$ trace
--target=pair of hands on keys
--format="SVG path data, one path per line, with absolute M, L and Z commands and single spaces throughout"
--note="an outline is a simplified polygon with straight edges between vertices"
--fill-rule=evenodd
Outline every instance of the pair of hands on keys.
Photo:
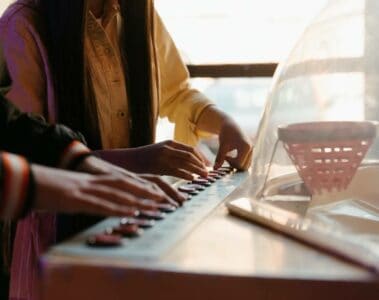
M 97 152 L 98 155 L 106 161 L 93 156 L 86 158 L 76 171 L 87 173 L 83 174 L 47 168 L 36 165 L 32 166 L 36 181 L 36 195 L 33 209 L 40 209 L 70 213 L 83 213 L 103 215 L 136 216 L 140 210 L 159 210 L 159 205 L 168 204 L 178 208 L 187 198 L 168 184 L 157 175 L 168 175 L 190 180 L 196 175 L 206 177 L 211 164 L 200 151 L 195 148 L 173 141 L 167 141 L 137 148 L 106 150 Z M 250 167 L 253 150 L 252 143 L 233 120 L 215 109 L 211 109 L 199 121 L 199 129 L 218 134 L 219 142 L 219 149 L 213 166 L 216 170 L 226 161 L 233 167 L 240 170 L 246 170 Z

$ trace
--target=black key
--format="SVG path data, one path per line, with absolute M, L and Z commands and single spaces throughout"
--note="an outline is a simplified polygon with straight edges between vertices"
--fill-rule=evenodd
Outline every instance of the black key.
M 124 225 L 120 225 L 113 228 L 110 228 L 106 230 L 106 233 L 113 234 L 121 235 L 125 237 L 129 237 L 131 238 L 140 236 L 143 232 L 142 228 L 141 230 L 136 224 L 129 225 L 131 224 L 128 224 Z
M 105 233 L 103 234 L 99 234 L 91 236 L 87 239 L 87 245 L 91 246 L 92 247 L 113 247 L 120 246 L 122 243 L 122 239 L 121 235 L 117 234 L 109 234 Z
M 202 191 L 206 189 L 205 188 L 203 185 L 198 184 L 188 183 L 188 186 L 193 188 L 198 191 Z
M 214 178 L 210 176 L 207 177 L 203 179 L 205 179 L 212 183 L 216 182 L 217 181 L 216 178 Z
M 208 180 L 204 178 L 197 178 L 193 180 L 192 183 L 194 184 L 198 184 L 204 186 L 210 186 L 211 184 L 212 183 Z
M 178 187 L 178 189 L 181 193 L 182 192 L 192 195 L 197 195 L 198 193 L 198 191 L 194 188 L 188 185 L 182 185 Z
M 186 198 L 186 202 L 187 201 L 191 200 L 192 196 L 190 194 L 181 192 L 181 194 Z
M 224 177 L 218 174 L 213 174 L 215 173 L 211 174 L 211 172 L 208 176 L 208 179 L 210 177 L 217 180 L 222 179 L 220 178 Z
M 216 170 L 224 171 L 228 173 L 232 172 L 234 169 L 235 168 L 229 167 L 221 167 L 218 169 Z
M 228 174 L 229 173 L 224 171 L 218 170 L 213 170 L 209 172 L 209 174 L 213 174 L 217 175 L 224 176 Z
M 163 220 L 165 217 L 165 213 L 158 211 L 152 211 L 144 210 L 140 210 L 140 213 L 138 217 L 140 218 L 152 220 Z
M 159 203 L 158 205 L 157 203 L 157 208 L 162 212 L 167 213 L 171 213 L 175 212 L 177 208 L 175 206 L 168 204 L 163 204 Z
M 150 228 L 154 226 L 156 221 L 152 220 L 132 218 L 122 218 L 120 221 L 120 225 L 134 225 L 134 224 L 141 228 Z

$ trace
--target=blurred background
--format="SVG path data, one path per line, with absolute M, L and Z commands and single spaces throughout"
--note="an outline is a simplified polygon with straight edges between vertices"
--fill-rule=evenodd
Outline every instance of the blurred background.
M 181 0 L 155 0 L 156 7 L 183 56 L 193 77 L 192 84 L 215 101 L 220 108 L 231 114 L 249 135 L 254 136 L 257 128 L 276 64 L 286 57 L 307 25 L 312 19 L 325 5 L 328 0 L 193 0 L 189 1 Z M 172 138 L 173 126 L 166 120 L 160 120 L 157 140 Z M 0 0 L 0 14 L 13 1 L 7 0 Z

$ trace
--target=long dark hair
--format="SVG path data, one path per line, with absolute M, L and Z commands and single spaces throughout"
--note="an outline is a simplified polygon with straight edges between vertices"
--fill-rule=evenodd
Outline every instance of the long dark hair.
M 86 24 L 88 0 L 35 0 L 30 3 L 22 4 L 36 9 L 41 14 L 38 23 L 38 29 L 42 38 L 45 42 L 54 81 L 54 90 L 57 103 L 57 111 L 58 121 L 82 132 L 85 136 L 91 148 L 96 149 L 101 147 L 96 104 L 93 93 L 93 89 L 89 80 L 87 65 L 84 52 L 84 36 Z M 152 92 L 151 87 L 152 81 L 149 42 L 149 13 L 151 13 L 152 0 L 119 0 L 123 22 L 123 28 L 120 49 L 122 54 L 123 66 L 125 74 L 131 123 L 130 137 L 129 144 L 133 147 L 145 145 L 154 142 L 154 119 L 152 107 Z M 2 237 L 2 254 L 0 258 L 4 264 L 4 269 L 9 270 L 15 226 L 15 223 L 5 222 L 0 224 L 0 233 Z M 75 225 L 68 223 L 69 229 L 65 225 L 64 234 L 59 234 L 59 225 L 57 235 L 63 238 L 69 234 L 88 226 L 88 219 L 80 217 L 83 222 L 74 221 Z
M 100 148 L 101 143 L 98 124 L 96 104 L 92 87 L 89 79 L 87 64 L 84 51 L 84 38 L 87 16 L 88 0 L 39 0 L 44 28 L 43 36 L 47 49 L 54 82 L 58 121 L 82 132 L 85 136 L 90 146 L 96 149 Z M 130 137 L 129 144 L 133 147 L 140 146 L 152 143 L 154 138 L 154 120 L 152 114 L 152 91 L 151 64 L 148 29 L 149 15 L 149 5 L 153 5 L 151 0 L 119 0 L 123 24 L 120 47 L 125 75 L 128 95 L 128 104 L 130 115 Z
M 97 115 L 97 108 L 93 90 L 89 77 L 84 46 L 84 37 L 87 21 L 88 0 L 38 0 L 43 22 L 41 32 L 42 37 L 45 41 L 54 81 L 55 95 L 57 102 L 57 121 L 83 133 L 92 149 L 101 149 L 101 141 Z M 149 144 L 153 142 L 154 130 L 154 121 L 152 113 L 151 66 L 148 29 L 149 13 L 153 0 L 119 0 L 123 24 L 121 35 L 120 51 L 125 75 L 125 82 L 128 95 L 128 103 L 130 122 L 129 146 L 135 147 Z M 73 217 L 59 215 L 57 223 L 57 238 L 61 240 L 99 221 L 96 217 L 81 216 Z

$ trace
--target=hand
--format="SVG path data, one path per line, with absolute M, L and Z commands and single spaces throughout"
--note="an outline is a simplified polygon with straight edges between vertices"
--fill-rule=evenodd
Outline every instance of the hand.
M 226 118 L 223 123 L 220 129 L 219 136 L 219 150 L 215 162 L 214 168 L 217 169 L 222 166 L 223 162 L 226 160 L 231 166 L 241 170 L 246 170 L 250 167 L 251 163 L 252 156 L 253 150 L 252 143 L 235 122 L 229 118 Z M 227 154 L 234 150 L 238 151 L 235 157 L 232 157 Z
M 244 171 L 250 167 L 253 150 L 252 144 L 248 137 L 244 134 L 237 124 L 225 113 L 213 105 L 210 105 L 203 111 L 198 120 L 196 125 L 197 129 L 203 131 L 219 135 L 219 150 L 216 159 L 214 168 L 217 169 L 222 166 L 223 162 L 226 160 L 231 166 Z M 235 150 L 237 152 L 235 157 L 231 157 L 230 152 Z
M 149 173 L 161 175 L 169 175 L 179 177 L 188 180 L 193 180 L 193 173 L 203 176 L 207 176 L 208 172 L 202 155 L 195 149 L 189 146 L 170 140 L 159 143 L 143 147 L 137 148 L 138 150 L 139 163 L 142 171 Z
M 176 189 L 162 179 L 160 177 L 149 174 L 142 174 L 141 177 L 146 180 L 154 183 L 160 188 L 170 197 L 177 203 L 182 204 L 186 201 L 187 197 L 186 197 Z
M 99 151 L 98 153 L 101 157 L 110 162 L 138 173 L 150 173 L 158 175 L 167 175 L 174 176 L 189 180 L 193 179 L 193 173 L 203 176 L 207 176 L 208 173 L 202 155 L 195 149 L 189 146 L 171 140 L 159 143 L 136 148 L 108 150 Z
M 73 213 L 82 213 L 107 216 L 138 216 L 138 210 L 155 210 L 158 208 L 151 201 L 142 199 L 134 194 L 140 188 L 135 186 L 135 182 L 125 177 L 110 175 L 93 175 L 71 172 L 34 165 L 32 165 L 32 170 L 34 175 L 36 186 L 34 205 L 34 209 L 54 212 Z
M 138 196 L 147 198 L 159 202 L 166 202 L 176 206 L 182 204 L 186 199 L 183 195 L 174 189 L 168 184 L 158 177 L 153 175 L 138 175 L 93 156 L 89 156 L 83 160 L 83 162 L 78 166 L 77 171 L 95 174 L 109 174 L 118 175 L 133 180 L 138 188 Z

